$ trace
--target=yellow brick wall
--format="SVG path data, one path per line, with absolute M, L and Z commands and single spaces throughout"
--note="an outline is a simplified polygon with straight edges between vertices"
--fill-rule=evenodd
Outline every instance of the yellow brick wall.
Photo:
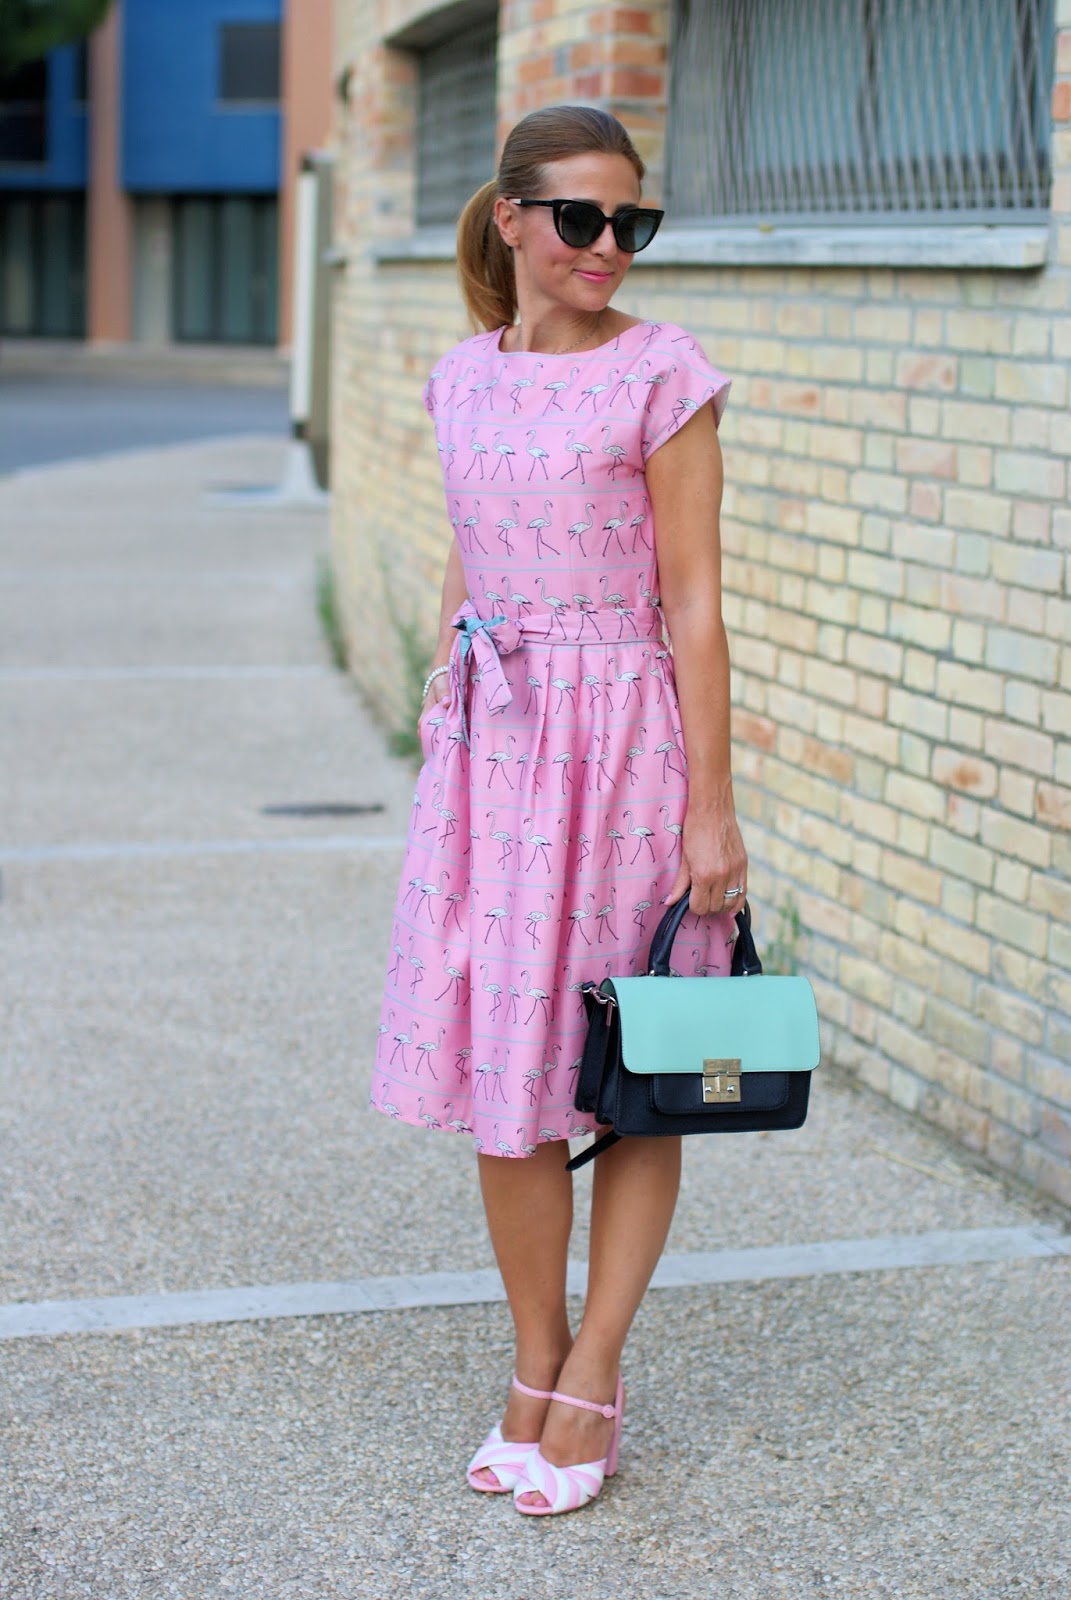
M 1058 0 L 1052 248 L 1040 272 L 819 267 L 635 268 L 617 303 L 636 314 L 682 322 L 735 381 L 722 429 L 727 481 L 723 523 L 727 613 L 734 665 L 734 767 L 757 904 L 771 933 L 774 908 L 794 898 L 804 927 L 798 955 L 818 992 L 828 1059 L 1019 1176 L 1071 1204 L 1071 393 L 1071 0 Z M 350 108 L 338 120 L 342 238 L 352 254 L 336 302 L 333 543 L 355 676 L 389 721 L 400 715 L 399 676 L 379 566 L 389 567 L 395 603 L 433 638 L 448 533 L 434 442 L 418 393 L 437 357 L 468 331 L 449 262 L 372 264 L 366 242 L 411 232 L 413 62 L 378 42 L 427 8 L 400 0 L 338 0 L 340 62 L 354 66 Z M 563 98 L 584 73 L 584 94 L 639 122 L 653 160 L 667 4 L 610 8 L 566 0 L 512 0 L 501 8 L 500 119 L 504 129 L 528 105 Z

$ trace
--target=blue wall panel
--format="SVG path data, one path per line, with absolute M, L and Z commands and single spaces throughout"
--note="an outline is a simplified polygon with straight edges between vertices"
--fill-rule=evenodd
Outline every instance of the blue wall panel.
M 87 186 L 87 138 L 85 105 L 74 100 L 76 85 L 76 51 L 73 46 L 53 52 L 49 60 L 47 160 L 43 165 L 0 165 L 0 189 L 27 191 L 78 190 Z
M 222 105 L 218 100 L 220 24 L 231 22 L 279 22 L 283 12 L 281 0 L 123 0 L 123 82 L 122 183 L 129 190 L 144 192 L 276 192 L 280 182 L 280 113 L 276 107 Z

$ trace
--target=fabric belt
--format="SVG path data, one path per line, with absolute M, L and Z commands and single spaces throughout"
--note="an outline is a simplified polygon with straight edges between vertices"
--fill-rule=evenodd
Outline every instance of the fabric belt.
M 466 705 L 469 680 L 482 682 L 489 711 L 500 711 L 512 702 L 512 693 L 500 660 L 523 645 L 587 646 L 619 649 L 663 637 L 662 611 L 646 604 L 636 610 L 626 607 L 569 608 L 512 617 L 500 613 L 488 618 L 481 617 L 472 602 L 466 599 L 451 620 L 459 635 L 459 647 L 452 661 L 464 743 L 469 746 Z

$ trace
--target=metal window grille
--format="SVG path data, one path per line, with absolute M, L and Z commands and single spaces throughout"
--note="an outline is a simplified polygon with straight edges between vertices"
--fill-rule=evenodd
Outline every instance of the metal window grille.
M 219 100 L 228 103 L 273 103 L 279 101 L 281 81 L 281 36 L 279 24 L 274 22 L 257 23 L 224 23 L 219 27 Z
M 1048 207 L 1051 177 L 1049 105 L 1054 71 L 1054 0 L 676 0 L 674 18 L 667 165 L 668 200 L 677 220 L 704 222 L 775 217 L 780 221 L 838 221 L 863 215 L 868 221 L 1033 220 Z
M 451 225 L 473 192 L 494 175 L 496 136 L 496 67 L 498 24 L 496 6 L 491 13 L 418 55 L 417 186 L 416 219 L 419 226 Z

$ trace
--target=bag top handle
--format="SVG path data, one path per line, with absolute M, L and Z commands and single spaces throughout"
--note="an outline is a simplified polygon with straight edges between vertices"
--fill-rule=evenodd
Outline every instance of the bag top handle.
M 681 922 L 689 910 L 690 892 L 686 891 L 682 897 L 664 913 L 653 935 L 647 965 L 648 975 L 667 977 L 671 975 L 670 960 L 673 943 Z M 752 936 L 750 906 L 746 901 L 742 911 L 736 913 L 737 938 L 734 943 L 731 972 L 733 976 L 761 975 L 763 968 Z

